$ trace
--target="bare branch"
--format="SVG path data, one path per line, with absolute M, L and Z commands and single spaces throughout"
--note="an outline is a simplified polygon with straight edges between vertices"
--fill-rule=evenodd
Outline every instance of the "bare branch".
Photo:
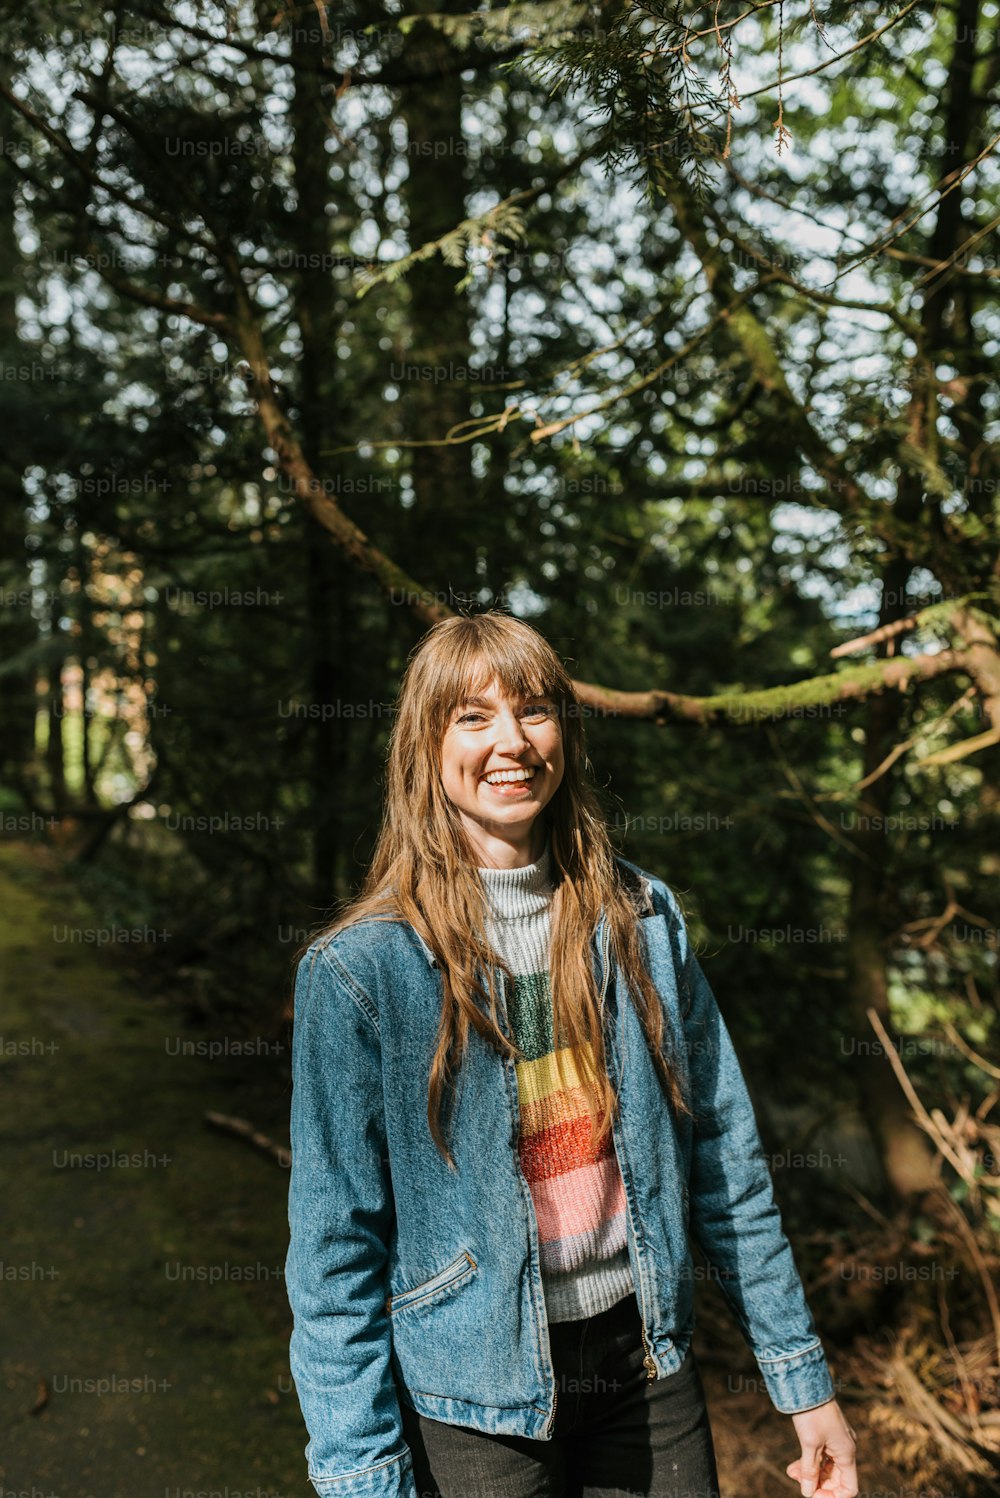
M 776 79 L 769 83 L 740 95 L 741 100 L 752 98 L 785 86 L 789 83 L 813 76 L 824 71 L 835 63 L 855 53 L 874 42 L 900 22 L 918 4 L 920 0 L 910 0 L 909 4 L 883 25 L 861 39 L 851 47 L 830 57 L 815 67 L 793 75 L 782 74 Z
M 830 652 L 831 658 L 842 658 L 871 646 L 876 646 L 918 627 L 920 622 L 919 616 L 911 616 L 904 619 L 895 620 L 866 634 L 834 647 Z
M 908 221 L 893 232 L 889 232 L 870 246 L 863 255 L 843 267 L 828 285 L 833 286 L 841 279 L 877 254 L 886 253 L 890 245 L 907 232 L 923 217 L 941 204 L 944 199 L 959 188 L 965 179 L 981 161 L 993 152 L 1000 140 L 999 131 L 970 162 L 946 175 L 943 180 L 948 184 L 939 194 Z M 905 213 L 896 216 L 889 227 L 890 231 L 905 217 Z

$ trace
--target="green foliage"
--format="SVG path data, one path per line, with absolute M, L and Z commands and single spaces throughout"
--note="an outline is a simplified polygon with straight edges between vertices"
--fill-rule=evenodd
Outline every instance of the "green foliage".
M 417 24 L 432 26 L 461 48 L 468 48 L 478 38 L 492 45 L 513 41 L 554 44 L 559 39 L 570 36 L 598 13 L 598 8 L 589 4 L 563 0 L 515 0 L 499 9 L 455 14 L 446 13 L 414 14 L 400 17 L 396 23 L 402 35 L 409 35 Z M 368 29 L 374 33 L 379 29 L 374 26 Z
M 583 102 L 585 117 L 593 118 L 591 147 L 611 172 L 627 174 L 644 182 L 655 200 L 680 178 L 689 183 L 701 201 L 707 196 L 711 178 L 705 161 L 717 155 L 719 138 L 697 124 L 697 112 L 715 103 L 716 95 L 708 82 L 690 68 L 683 51 L 689 28 L 680 3 L 661 2 L 623 7 L 610 14 L 603 12 L 590 30 L 568 40 L 547 39 L 535 47 L 519 65 L 552 93 L 576 93 Z
M 448 233 L 377 269 L 363 268 L 356 275 L 357 292 L 359 299 L 377 285 L 394 284 L 416 264 L 430 259 L 439 252 L 446 266 L 465 269 L 471 252 L 483 247 L 497 245 L 496 254 L 508 254 L 511 250 L 501 242 L 505 239 L 513 245 L 527 242 L 527 237 L 522 214 L 517 205 L 508 201 L 500 203 L 474 218 L 465 220 Z M 471 269 L 456 285 L 456 293 L 465 290 L 470 283 L 473 273 Z
M 379 823 L 383 759 L 399 677 L 420 628 L 398 598 L 386 599 L 304 513 L 262 428 L 233 338 L 184 311 L 256 319 L 282 406 L 328 496 L 392 559 L 453 609 L 507 606 L 536 622 L 580 677 L 625 689 L 665 688 L 715 705 L 710 725 L 589 720 L 590 754 L 618 845 L 678 888 L 751 1076 L 781 1075 L 782 1098 L 806 1107 L 853 1094 L 849 903 L 858 868 L 874 859 L 883 873 L 879 926 L 899 1028 L 917 1034 L 950 1019 L 986 1049 L 997 1003 L 997 954 L 963 915 L 917 946 L 950 900 L 987 922 L 997 871 L 992 757 L 923 767 L 917 758 L 983 732 L 980 698 L 960 700 L 968 678 L 939 677 L 893 697 L 883 836 L 862 850 L 869 704 L 838 698 L 880 679 L 870 649 L 833 668 L 829 652 L 895 616 L 918 621 L 891 648 L 903 655 L 960 644 L 952 615 L 972 601 L 996 628 L 997 281 L 957 275 L 942 308 L 942 348 L 914 349 L 934 225 L 934 184 L 964 156 L 942 146 L 955 18 L 928 30 L 928 7 L 783 6 L 782 71 L 814 68 L 894 15 L 899 27 L 781 97 L 796 154 L 775 153 L 776 89 L 734 108 L 728 167 L 721 163 L 727 94 L 777 80 L 778 8 L 733 29 L 731 59 L 710 29 L 715 7 L 528 5 L 418 17 L 351 2 L 315 49 L 288 22 L 170 8 L 104 70 L 108 17 L 97 7 L 64 34 L 54 10 L 0 5 L 8 67 L 27 106 L 73 138 L 76 162 L 13 108 L 3 123 L 3 169 L 16 210 L 0 248 L 5 364 L 44 372 L 0 387 L 7 442 L 2 585 L 38 597 L 0 612 L 0 748 L 9 804 L 51 810 L 59 791 L 45 707 L 54 662 L 89 672 L 91 710 L 67 724 L 70 812 L 142 798 L 96 855 L 95 894 L 115 913 L 164 911 L 215 1006 L 281 989 L 295 945 L 358 882 Z M 996 163 L 986 159 L 963 190 L 959 220 L 974 235 L 989 219 Z M 942 1103 L 973 1074 L 921 1057 L 919 1082 Z M 428 122 L 435 172 L 422 171 L 411 122 Z M 822 941 L 749 939 L 762 930 L 827 933 Z M 974 122 L 985 143 L 996 132 L 994 104 Z M 541 426 L 597 410 L 539 441 Z M 989 98 L 984 57 L 970 93 Z M 475 442 L 442 442 L 455 424 Z

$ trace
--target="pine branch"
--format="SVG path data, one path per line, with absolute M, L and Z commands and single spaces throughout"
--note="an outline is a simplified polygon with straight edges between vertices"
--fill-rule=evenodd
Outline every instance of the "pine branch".
M 573 684 L 579 703 L 603 716 L 649 719 L 659 724 L 746 726 L 809 713 L 813 709 L 864 699 L 890 689 L 907 690 L 913 683 L 956 671 L 970 671 L 967 653 L 944 649 L 936 654 L 890 658 L 786 686 L 756 691 L 737 689 L 703 698 L 655 689 L 643 692 L 627 692 L 576 679 Z M 265 433 L 296 494 L 358 569 L 371 574 L 386 594 L 401 596 L 414 614 L 426 627 L 454 613 L 381 551 L 340 508 L 313 471 L 283 409 L 273 384 L 258 317 L 245 288 L 240 288 L 233 326 L 226 330 L 234 333 L 248 361 L 247 384 L 254 396 Z M 995 684 L 988 652 L 997 660 L 995 638 L 978 613 L 965 609 L 956 615 L 972 649 L 980 651 L 980 672 L 985 684 Z
M 227 313 L 210 311 L 192 302 L 170 297 L 164 293 L 157 292 L 113 271 L 102 263 L 106 257 L 101 256 L 95 241 L 90 240 L 87 252 L 93 259 L 98 272 L 106 284 L 123 296 L 142 305 L 185 317 L 203 326 L 214 328 L 224 333 L 233 335 L 235 324 Z
M 948 171 L 930 191 L 938 194 L 904 223 L 902 222 L 910 208 L 895 216 L 887 232 L 868 245 L 863 254 L 847 263 L 829 284 L 831 286 L 877 255 L 887 253 L 890 247 L 935 208 L 939 209 L 944 200 L 960 188 L 966 177 L 987 157 L 993 154 L 1000 142 L 1000 132 L 997 132 L 977 154 L 960 168 Z
M 881 516 L 880 508 L 844 464 L 842 457 L 830 448 L 791 389 L 781 361 L 765 323 L 734 288 L 728 261 L 718 247 L 710 242 L 692 196 L 678 183 L 668 194 L 680 229 L 700 260 L 710 292 L 723 309 L 728 311 L 728 326 L 758 382 L 775 399 L 788 426 L 788 437 L 838 496 L 838 510 L 863 515 L 873 531 L 894 546 L 905 548 L 913 544 L 892 515 Z
M 244 287 L 238 288 L 235 336 L 246 360 L 246 381 L 268 440 L 295 493 L 356 567 L 373 576 L 386 594 L 404 600 L 415 616 L 428 627 L 452 612 L 381 551 L 343 511 L 314 472 L 284 410 L 273 382 L 257 311 Z
M 835 63 L 858 52 L 878 40 L 896 25 L 919 4 L 922 0 L 910 0 L 901 11 L 850 47 L 811 68 L 796 74 L 780 74 L 777 78 L 766 84 L 741 94 L 741 100 L 749 99 L 785 86 L 789 83 L 813 76 L 824 71 Z
M 432 258 L 439 252 L 446 265 L 465 269 L 469 251 L 487 242 L 491 235 L 500 235 L 516 243 L 523 243 L 527 237 L 517 200 L 522 193 L 502 201 L 476 217 L 464 220 L 451 230 L 397 260 L 387 263 L 376 269 L 361 269 L 356 276 L 357 295 L 359 300 L 377 285 L 395 283 L 417 264 Z M 456 293 L 464 289 L 472 276 L 469 272 L 456 286 Z
M 894 639 L 919 627 L 920 616 L 916 615 L 892 621 L 864 635 L 843 643 L 830 651 L 831 658 L 841 658 L 858 652 L 863 649 L 882 644 L 889 640 Z
M 400 259 L 374 269 L 364 268 L 356 276 L 357 295 L 359 299 L 377 284 L 395 282 L 417 263 L 427 260 L 439 252 L 448 265 L 465 268 L 469 250 L 489 241 L 491 235 L 502 235 L 518 243 L 527 239 L 522 215 L 524 208 L 551 190 L 558 182 L 571 175 L 594 153 L 591 148 L 580 152 L 551 177 L 533 187 L 520 190 L 497 203 L 481 215 L 463 221 L 436 240 L 429 241 Z M 471 269 L 456 286 L 456 292 L 466 289 L 471 279 Z
M 804 298 L 820 306 L 862 311 L 886 316 L 911 338 L 919 337 L 920 323 L 899 310 L 891 301 L 873 302 L 860 299 L 838 297 L 801 281 L 763 250 L 759 249 L 725 221 L 716 209 L 710 207 L 708 216 L 719 234 L 731 239 L 741 252 L 770 274 L 770 278 L 788 286 Z

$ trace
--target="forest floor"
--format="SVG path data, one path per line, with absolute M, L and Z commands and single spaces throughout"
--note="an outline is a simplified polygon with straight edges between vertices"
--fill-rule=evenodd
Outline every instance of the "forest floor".
M 3 1331 L 0 1376 L 0 1493 L 43 1498 L 176 1498 L 196 1492 L 274 1498 L 308 1492 L 303 1452 L 306 1436 L 287 1364 L 290 1317 L 284 1290 L 287 1175 L 272 1159 L 204 1125 L 206 1108 L 245 1117 L 287 1144 L 287 1059 L 270 1036 L 258 1056 L 205 1055 L 206 1032 L 181 1021 L 177 997 L 144 991 L 140 975 L 120 949 L 97 945 L 100 922 L 77 893 L 55 854 L 34 845 L 0 846 L 0 1057 L 5 1105 L 0 1133 L 8 1164 L 2 1249 Z M 748 1349 L 709 1303 L 696 1335 L 725 1498 L 766 1498 L 799 1492 L 783 1469 L 797 1454 L 793 1423 L 770 1406 Z M 900 1490 L 890 1472 L 867 1470 L 861 1492 Z M 864 1415 L 845 1401 L 848 1417 L 862 1436 Z M 181 1041 L 202 1042 L 202 1053 L 183 1054 Z
M 286 1359 L 290 1315 L 284 1291 L 287 1173 L 239 1140 L 205 1127 L 204 1109 L 252 1117 L 263 1126 L 287 1114 L 283 1057 L 180 1055 L 180 1039 L 202 1041 L 206 1033 L 179 1022 L 179 1005 L 143 989 L 115 951 L 96 945 L 103 924 L 76 896 L 55 855 L 30 845 L 0 848 L 0 999 L 4 1109 L 0 1136 L 8 1167 L 3 1202 L 3 1327 L 0 1390 L 0 1488 L 46 1498 L 161 1498 L 170 1490 L 218 1489 L 264 1497 L 305 1492 L 304 1431 Z

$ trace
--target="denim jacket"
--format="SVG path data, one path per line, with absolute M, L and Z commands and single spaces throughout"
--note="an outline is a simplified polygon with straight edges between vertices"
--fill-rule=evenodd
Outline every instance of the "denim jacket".
M 519 1117 L 515 1062 L 500 1056 L 473 1028 L 444 1125 L 458 1170 L 450 1170 L 431 1138 L 427 1117 L 428 1083 L 441 1004 L 441 978 L 433 953 L 409 922 L 368 920 L 312 944 L 296 968 L 286 1286 L 293 1315 L 289 1360 L 306 1427 L 308 1476 L 317 1492 L 339 1498 L 417 1498 L 410 1453 L 401 1431 L 400 1398 L 424 1416 L 485 1432 L 551 1440 L 556 1400 L 533 1203 L 518 1155 Z M 726 1026 L 688 937 L 676 899 L 664 883 L 623 858 L 617 862 L 634 887 L 644 951 L 665 1011 L 665 1051 L 684 1081 L 696 1117 L 676 1120 L 661 1090 L 642 1027 L 609 950 L 606 916 L 600 920 L 591 948 L 608 1056 L 621 1100 L 612 1135 L 626 1195 L 629 1251 L 650 1380 L 679 1370 L 692 1338 L 694 1278 L 688 1233 L 697 1241 L 752 1352 L 773 1405 L 784 1414 L 804 1411 L 834 1398 L 832 1379 L 782 1224 L 749 1096 Z M 500 1028 L 511 1035 L 504 1006 Z

